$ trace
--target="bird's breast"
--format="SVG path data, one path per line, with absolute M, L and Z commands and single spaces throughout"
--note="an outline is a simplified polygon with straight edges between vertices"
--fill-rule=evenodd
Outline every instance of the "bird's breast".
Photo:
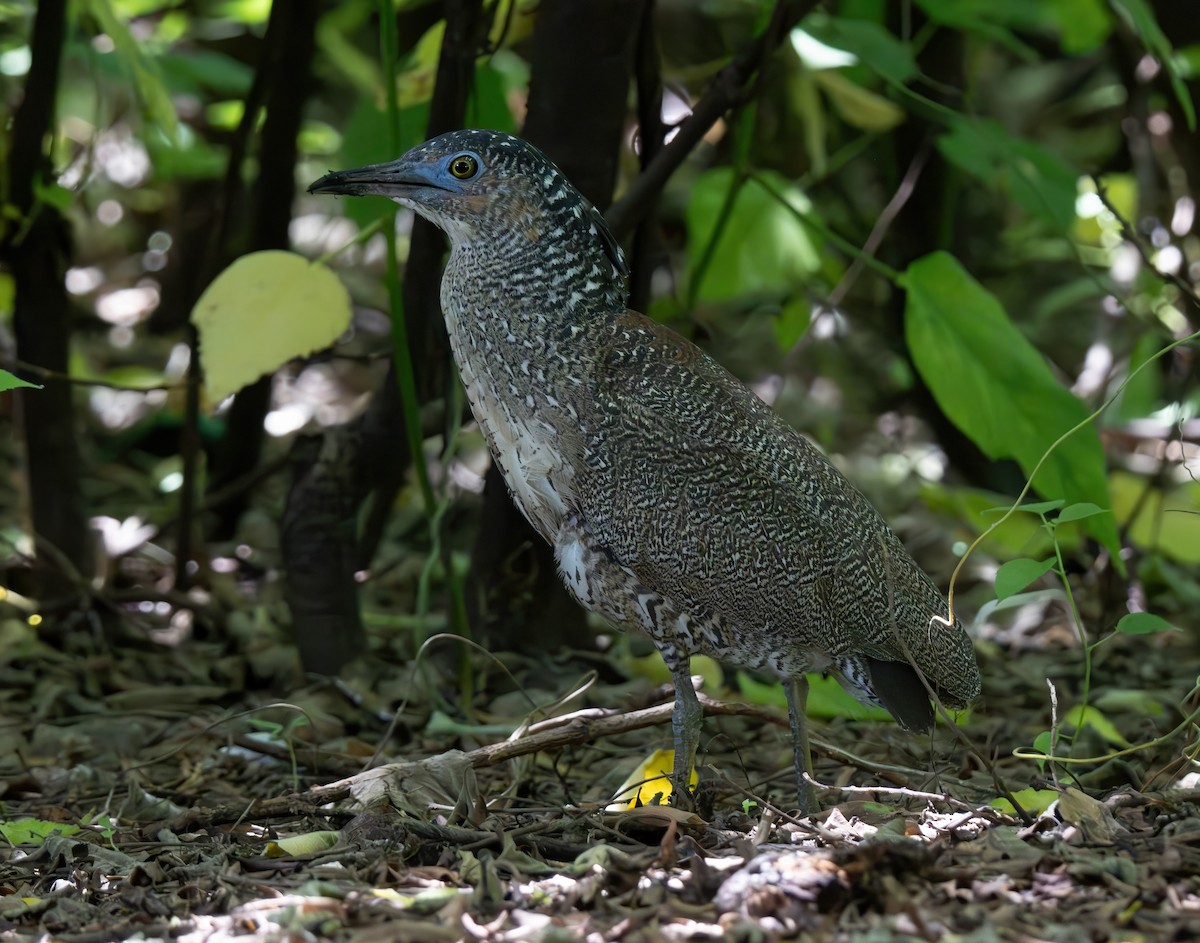
M 448 310 L 446 319 L 451 346 L 473 415 L 484 434 L 491 453 L 519 510 L 546 539 L 552 539 L 568 511 L 573 473 L 558 447 L 559 437 L 551 413 L 563 408 L 552 394 L 540 388 L 529 359 L 523 356 L 519 341 L 478 331 Z

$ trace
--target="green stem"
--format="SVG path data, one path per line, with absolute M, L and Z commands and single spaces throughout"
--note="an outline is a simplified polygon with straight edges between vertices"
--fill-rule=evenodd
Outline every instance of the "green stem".
M 1062 583 L 1073 621 L 1081 646 L 1084 663 L 1084 674 L 1080 702 L 1081 717 L 1085 715 L 1089 701 L 1092 672 L 1092 652 L 1086 629 L 1068 578 L 1060 544 L 1056 535 L 1054 525 L 1048 523 L 1043 515 L 1043 522 L 1050 526 L 1056 563 L 1056 573 Z M 1082 720 L 1069 737 L 1072 747 L 1083 728 Z
M 387 242 L 387 284 L 392 330 L 393 356 L 400 393 L 408 444 L 425 512 L 431 520 L 436 510 L 436 501 L 424 455 L 416 385 L 413 370 L 410 344 L 407 332 L 398 266 L 395 226 L 396 207 L 393 203 L 384 231 Z M 389 151 L 398 155 L 401 144 L 400 113 L 395 75 L 398 58 L 398 40 L 393 0 L 379 0 L 381 58 L 383 67 Z
M 1024 486 L 1004 515 L 995 521 L 972 542 L 960 558 L 951 576 L 947 598 L 950 624 L 954 618 L 954 598 L 957 581 L 963 568 L 975 549 L 1017 512 L 1025 498 L 1032 488 L 1032 482 L 1052 453 L 1067 439 L 1096 420 L 1119 397 L 1126 387 L 1139 373 L 1177 347 L 1200 339 L 1200 331 L 1196 331 L 1165 346 L 1134 369 L 1108 398 L 1088 416 L 1058 437 L 1045 451 L 1029 475 Z M 1116 557 L 1113 565 L 1119 568 L 1124 566 L 1122 561 Z
M 712 231 L 708 240 L 694 269 L 688 287 L 685 310 L 694 311 L 701 286 L 714 257 L 716 248 L 729 222 L 738 195 L 747 178 L 740 170 L 735 170 Z
M 749 176 L 753 179 L 773 198 L 804 226 L 810 229 L 848 255 L 893 283 L 899 283 L 900 273 L 871 255 L 864 252 L 852 242 L 839 235 L 812 217 L 796 209 L 776 187 L 762 174 L 751 172 Z
M 344 244 L 321 255 L 314 260 L 314 264 L 327 265 L 338 255 L 352 245 L 364 243 L 373 235 L 383 229 L 384 217 L 372 222 L 358 231 L 356 235 Z M 394 213 L 390 218 L 394 221 Z
M 441 528 L 445 505 L 440 507 L 432 485 L 424 454 L 416 384 L 398 271 L 395 228 L 395 205 L 384 233 L 387 239 L 387 281 L 392 327 L 393 355 L 400 392 L 408 443 L 429 529 L 432 559 L 444 558 L 445 576 L 450 593 L 453 624 L 461 636 L 470 637 L 470 627 L 467 619 L 464 591 L 447 552 L 443 556 Z M 384 73 L 385 109 L 390 153 L 399 154 L 401 147 L 400 111 L 395 77 L 398 58 L 398 40 L 393 0 L 379 0 L 381 58 Z M 460 666 L 460 678 L 465 698 L 470 698 L 470 665 L 465 659 Z M 428 609 L 428 594 L 419 598 L 418 614 L 424 615 Z

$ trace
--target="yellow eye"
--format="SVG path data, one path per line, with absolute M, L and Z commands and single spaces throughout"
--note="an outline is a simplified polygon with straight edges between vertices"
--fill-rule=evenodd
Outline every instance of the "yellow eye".
M 465 180 L 471 178 L 478 172 L 479 167 L 477 159 L 473 156 L 468 154 L 462 154 L 452 159 L 449 168 L 450 172 L 456 179 Z

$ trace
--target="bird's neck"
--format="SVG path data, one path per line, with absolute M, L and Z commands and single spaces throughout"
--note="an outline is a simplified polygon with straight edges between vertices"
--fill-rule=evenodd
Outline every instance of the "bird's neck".
M 524 359 L 534 353 L 567 343 L 581 330 L 587 332 L 608 324 L 626 310 L 627 295 L 623 282 L 601 248 L 567 243 L 548 248 L 531 240 L 515 239 L 500 245 L 484 247 L 465 245 L 453 247 L 442 281 L 442 304 L 450 331 L 461 333 L 481 354 L 485 347 L 491 357 Z

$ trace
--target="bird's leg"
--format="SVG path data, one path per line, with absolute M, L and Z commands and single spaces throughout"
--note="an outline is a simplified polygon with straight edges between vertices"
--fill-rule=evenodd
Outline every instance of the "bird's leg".
M 674 763 L 672 775 L 673 806 L 686 806 L 690 801 L 690 775 L 697 751 L 703 720 L 703 711 L 692 684 L 690 672 L 690 656 L 672 652 L 664 652 L 664 660 L 671 672 L 675 693 L 675 702 L 672 717 L 672 725 L 674 744 Z
M 806 706 L 809 689 L 809 683 L 806 675 L 801 675 L 797 678 L 789 679 L 785 684 L 785 688 L 791 737 L 793 747 L 798 806 L 802 814 L 809 815 L 818 811 L 811 783 L 806 778 L 806 774 L 811 776 L 813 771 L 807 728 Z

